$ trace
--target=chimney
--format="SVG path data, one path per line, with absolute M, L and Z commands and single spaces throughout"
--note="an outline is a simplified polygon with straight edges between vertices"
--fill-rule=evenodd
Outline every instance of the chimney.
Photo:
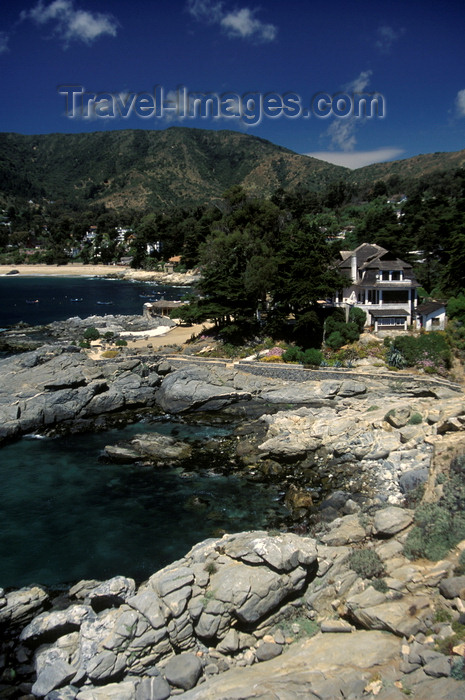
M 356 254 L 354 252 L 351 256 L 351 275 L 352 281 L 355 285 L 358 281 L 357 260 Z

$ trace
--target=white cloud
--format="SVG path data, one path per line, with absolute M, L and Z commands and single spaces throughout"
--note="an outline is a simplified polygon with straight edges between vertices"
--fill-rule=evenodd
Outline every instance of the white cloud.
M 246 8 L 236 9 L 233 11 L 225 11 L 223 2 L 218 2 L 214 0 L 188 0 L 187 5 L 187 10 L 195 19 L 211 24 L 219 24 L 225 33 L 231 38 L 240 38 L 248 40 L 256 40 L 260 42 L 271 42 L 277 37 L 277 27 L 271 24 L 267 24 L 256 18 L 257 9 Z
M 378 28 L 377 33 L 377 39 L 375 42 L 375 47 L 382 53 L 389 53 L 390 50 L 394 42 L 398 40 L 404 33 L 406 29 L 402 28 L 397 30 L 388 25 L 383 25 Z
M 306 153 L 305 155 L 337 165 L 340 165 L 352 169 L 356 169 L 370 164 L 388 161 L 399 157 L 404 153 L 403 149 L 393 147 L 377 148 L 370 151 L 355 151 L 349 152 L 325 151 Z
M 9 37 L 7 33 L 3 31 L 0 31 L 0 54 L 9 51 L 8 43 L 9 41 Z
M 189 13 L 196 19 L 200 21 L 205 21 L 208 23 L 219 23 L 224 15 L 222 8 L 223 2 L 215 2 L 211 0 L 188 0 L 187 7 Z
M 355 132 L 357 123 L 356 123 L 355 119 L 349 117 L 347 118 L 339 118 L 330 124 L 326 132 L 327 135 L 330 136 L 331 142 L 331 146 L 337 148 L 347 151 L 353 150 L 357 142 Z
M 325 133 L 330 139 L 330 147 L 344 151 L 353 151 L 357 143 L 356 134 L 357 128 L 365 122 L 364 118 L 353 115 L 349 115 L 345 117 L 336 117 L 334 121 L 330 124 Z M 353 80 L 344 86 L 344 92 L 351 95 L 359 95 L 365 91 L 369 84 L 372 73 L 372 70 L 363 71 Z
M 351 93 L 356 93 L 363 92 L 369 84 L 372 73 L 371 69 L 366 71 L 362 71 L 358 77 L 344 86 L 344 91 Z
M 220 23 L 228 35 L 234 38 L 250 38 L 255 37 L 264 42 L 272 41 L 276 38 L 277 28 L 271 24 L 265 24 L 258 20 L 254 17 L 255 11 L 248 8 L 244 8 L 229 13 L 222 18 Z
M 460 117 L 465 117 L 465 89 L 463 89 L 458 92 L 455 100 L 456 112 L 459 118 Z
M 36 6 L 30 10 L 21 12 L 20 19 L 29 19 L 39 25 L 44 25 L 51 22 L 54 26 L 54 33 L 59 36 L 66 47 L 73 41 L 80 41 L 90 44 L 98 38 L 105 35 L 116 36 L 118 24 L 115 18 L 111 14 L 95 13 L 79 9 L 74 6 L 73 0 L 54 0 L 48 5 L 44 5 L 43 0 L 39 0 Z

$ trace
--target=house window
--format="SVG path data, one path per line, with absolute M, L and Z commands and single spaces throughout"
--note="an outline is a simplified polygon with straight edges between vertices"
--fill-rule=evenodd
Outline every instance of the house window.
M 385 281 L 389 281 L 390 277 L 390 275 L 389 271 L 382 271 L 381 274 L 381 280 Z
M 394 290 L 383 290 L 383 304 L 399 304 L 408 303 L 409 299 L 409 290 Z
M 432 327 L 439 327 L 440 325 L 440 317 L 436 317 L 431 320 Z
M 403 317 L 386 317 L 382 318 L 378 318 L 378 325 L 381 326 L 404 326 L 406 319 Z
M 379 291 L 377 290 L 368 290 L 368 303 L 377 304 L 379 303 Z
M 392 281 L 399 281 L 402 279 L 400 270 L 399 270 L 392 271 L 392 278 L 391 276 Z
M 357 298 L 358 303 L 363 304 L 365 303 L 365 291 L 361 291 L 363 292 L 359 292 Z

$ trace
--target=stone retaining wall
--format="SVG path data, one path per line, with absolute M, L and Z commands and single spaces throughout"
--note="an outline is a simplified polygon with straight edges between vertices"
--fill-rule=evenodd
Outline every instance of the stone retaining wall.
M 301 364 L 286 365 L 282 363 L 265 363 L 245 361 L 230 363 L 225 360 L 193 357 L 172 356 L 161 356 L 157 359 L 165 359 L 173 366 L 179 368 L 186 364 L 232 366 L 239 370 L 250 374 L 284 380 L 300 382 L 350 379 L 365 382 L 369 379 L 384 381 L 398 382 L 402 391 L 408 391 L 406 385 L 412 382 L 424 385 L 426 389 L 436 389 L 442 385 L 454 391 L 461 392 L 463 387 L 446 379 L 429 377 L 421 377 L 417 375 L 400 373 L 359 371 L 342 368 L 327 368 L 307 369 Z

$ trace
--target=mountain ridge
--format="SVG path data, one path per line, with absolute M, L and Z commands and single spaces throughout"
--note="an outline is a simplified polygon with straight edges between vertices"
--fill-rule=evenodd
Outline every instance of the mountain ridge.
M 174 126 L 161 131 L 131 130 L 97 131 L 88 133 L 27 135 L 0 132 L 0 197 L 42 198 L 75 205 L 90 201 L 103 204 L 109 209 L 132 208 L 161 210 L 175 206 L 186 207 L 211 203 L 221 198 L 224 191 L 235 185 L 240 185 L 250 193 L 262 197 L 270 197 L 277 189 L 321 191 L 332 183 L 343 181 L 347 183 L 371 185 L 377 180 L 388 180 L 393 177 L 416 179 L 435 171 L 465 166 L 465 151 L 426 154 L 391 162 L 374 164 L 353 170 L 294 152 L 257 136 L 229 130 L 217 131 Z

